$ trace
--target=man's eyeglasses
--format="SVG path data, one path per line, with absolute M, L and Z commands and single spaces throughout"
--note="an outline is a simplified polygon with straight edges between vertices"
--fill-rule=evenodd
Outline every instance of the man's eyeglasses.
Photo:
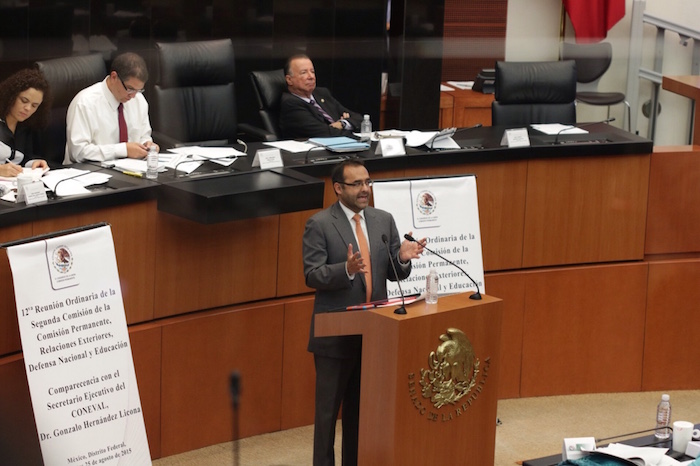
M 350 186 L 354 188 L 359 188 L 365 185 L 368 187 L 372 187 L 373 183 L 372 179 L 368 179 L 363 181 L 362 180 L 353 182 L 354 183 L 339 182 L 341 181 L 337 182 L 343 185 Z
M 119 79 L 127 93 L 130 95 L 133 95 L 137 93 L 144 93 L 145 89 L 135 89 L 127 86 L 121 78 L 120 76 Z

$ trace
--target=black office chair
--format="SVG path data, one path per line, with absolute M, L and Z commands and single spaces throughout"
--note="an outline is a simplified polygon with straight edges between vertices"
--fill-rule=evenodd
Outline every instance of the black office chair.
M 234 80 L 235 76 L 235 64 L 233 44 L 230 39 L 219 40 L 156 44 L 159 71 L 150 101 L 152 107 L 151 116 L 154 140 L 164 148 L 186 145 L 204 145 L 215 146 L 233 144 L 241 137 L 259 140 L 272 140 L 274 135 L 250 125 L 237 123 Z
M 607 118 L 610 119 L 610 106 L 623 103 L 627 106 L 627 121 L 629 126 L 631 119 L 631 109 L 624 93 L 618 92 L 601 92 L 597 91 L 599 81 L 611 64 L 612 58 L 612 47 L 610 43 L 605 42 L 585 44 L 578 44 L 562 42 L 560 54 L 562 60 L 575 60 L 577 69 L 577 87 L 576 100 L 593 106 L 607 106 Z
M 492 104 L 492 125 L 522 126 L 551 123 L 572 124 L 576 123 L 576 110 L 575 106 L 576 90 L 576 63 L 572 61 L 524 62 L 513 62 L 497 61 L 495 68 L 495 100 Z
M 90 55 L 66 57 L 35 62 L 35 66 L 42 72 L 50 85 L 53 98 L 53 103 L 50 116 L 49 126 L 42 136 L 41 145 L 42 154 L 47 161 L 62 164 L 64 159 L 66 140 L 66 117 L 68 106 L 76 94 L 81 90 L 105 78 L 107 74 L 106 67 L 102 54 L 92 54 Z
M 276 140 L 281 138 L 281 132 L 279 127 L 280 107 L 280 103 L 282 94 L 287 91 L 287 85 L 283 69 L 267 71 L 252 71 L 250 74 L 251 79 L 259 105 L 259 113 L 264 129 L 275 135 Z

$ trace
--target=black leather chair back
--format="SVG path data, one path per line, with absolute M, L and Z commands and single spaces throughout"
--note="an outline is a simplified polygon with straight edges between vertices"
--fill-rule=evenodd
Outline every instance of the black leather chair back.
M 280 139 L 281 135 L 279 126 L 280 104 L 282 94 L 287 91 L 287 84 L 285 78 L 283 69 L 268 71 L 253 71 L 250 73 L 251 79 L 259 105 L 259 112 L 263 125 L 264 129 L 275 135 L 275 138 Z
M 41 150 L 47 161 L 62 163 L 64 158 L 66 139 L 66 120 L 67 108 L 76 94 L 83 89 L 105 78 L 107 74 L 106 67 L 102 54 L 90 54 L 92 55 L 66 57 L 35 62 L 35 66 L 43 73 L 50 86 L 53 99 L 49 125 L 42 137 Z
M 150 102 L 152 126 L 155 132 L 161 133 L 182 143 L 223 144 L 236 140 L 237 130 L 236 105 L 234 82 L 235 74 L 235 66 L 233 45 L 230 39 L 219 40 L 156 44 L 159 67 L 159 71 Z
M 580 83 L 590 83 L 595 81 L 601 77 L 608 69 L 612 60 L 612 47 L 610 43 L 605 42 L 586 44 L 578 44 L 566 42 L 562 42 L 560 54 L 562 60 L 573 60 L 576 62 L 577 74 L 577 81 Z
M 492 124 L 509 126 L 551 123 L 574 124 L 576 120 L 576 65 L 574 60 L 568 61 L 538 62 L 506 62 L 500 61 L 496 63 L 495 90 L 495 100 L 492 105 Z

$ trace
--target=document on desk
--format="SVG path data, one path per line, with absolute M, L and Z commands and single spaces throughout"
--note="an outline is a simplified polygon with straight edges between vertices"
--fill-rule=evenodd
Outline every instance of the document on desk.
M 90 193 L 85 187 L 97 184 L 103 184 L 107 182 L 112 175 L 105 173 L 94 173 L 87 170 L 80 170 L 71 168 L 54 170 L 42 177 L 42 180 L 45 186 L 60 196 L 76 195 Z M 61 189 L 57 192 L 57 187 Z
M 639 447 L 631 446 L 619 443 L 612 443 L 606 447 L 602 447 L 595 450 L 590 454 L 600 454 L 625 459 L 638 466 L 670 466 L 687 464 L 690 462 L 681 462 L 667 455 L 668 448 L 646 447 Z
M 264 142 L 264 146 L 265 145 L 273 147 L 292 153 L 297 153 L 306 152 L 313 149 L 324 149 L 306 141 L 285 140 L 281 141 Z
M 248 154 L 231 147 L 215 147 L 193 146 L 183 146 L 169 149 L 170 152 L 183 155 L 189 155 L 200 158 L 200 160 L 207 160 L 225 166 L 229 166 L 239 157 L 245 156 Z
M 413 147 L 418 147 L 423 145 L 427 145 L 434 149 L 460 149 L 460 147 L 451 136 L 454 132 L 454 130 L 450 135 L 440 136 L 438 131 L 421 131 L 413 130 L 406 135 L 406 146 Z
M 556 124 L 532 124 L 531 127 L 536 130 L 548 135 L 569 134 L 586 134 L 589 132 L 573 125 L 567 125 L 555 123 Z

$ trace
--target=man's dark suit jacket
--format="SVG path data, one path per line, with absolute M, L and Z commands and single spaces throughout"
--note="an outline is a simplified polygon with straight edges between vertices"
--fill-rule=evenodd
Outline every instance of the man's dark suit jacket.
M 352 136 L 352 132 L 359 132 L 362 119 L 362 115 L 352 111 L 345 107 L 333 97 L 328 89 L 318 86 L 313 93 L 314 100 L 336 121 L 346 112 L 350 114 L 350 118 L 346 119 L 353 125 L 353 131 L 334 128 L 330 126 L 328 121 L 324 117 L 313 105 L 288 92 L 283 93 L 281 99 L 279 124 L 283 139 L 295 139 L 317 137 L 344 136 Z
M 360 304 L 366 301 L 365 276 L 357 273 L 353 280 L 348 279 L 345 269 L 348 245 L 353 244 L 353 251 L 359 251 L 352 227 L 340 205 L 337 201 L 330 207 L 312 216 L 307 222 L 303 239 L 303 250 L 304 272 L 307 286 L 315 289 L 314 316 L 318 313 L 330 311 L 343 310 L 346 306 Z M 400 279 L 405 279 L 410 274 L 411 268 L 410 263 L 402 267 L 398 259 L 400 240 L 394 219 L 390 213 L 368 206 L 364 211 L 369 243 L 372 269 L 372 301 L 387 298 L 386 279 L 396 281 L 382 237 L 387 236 L 392 258 Z M 361 336 L 314 337 L 314 321 L 312 317 L 308 350 L 320 356 L 340 358 L 355 354 L 361 349 Z

